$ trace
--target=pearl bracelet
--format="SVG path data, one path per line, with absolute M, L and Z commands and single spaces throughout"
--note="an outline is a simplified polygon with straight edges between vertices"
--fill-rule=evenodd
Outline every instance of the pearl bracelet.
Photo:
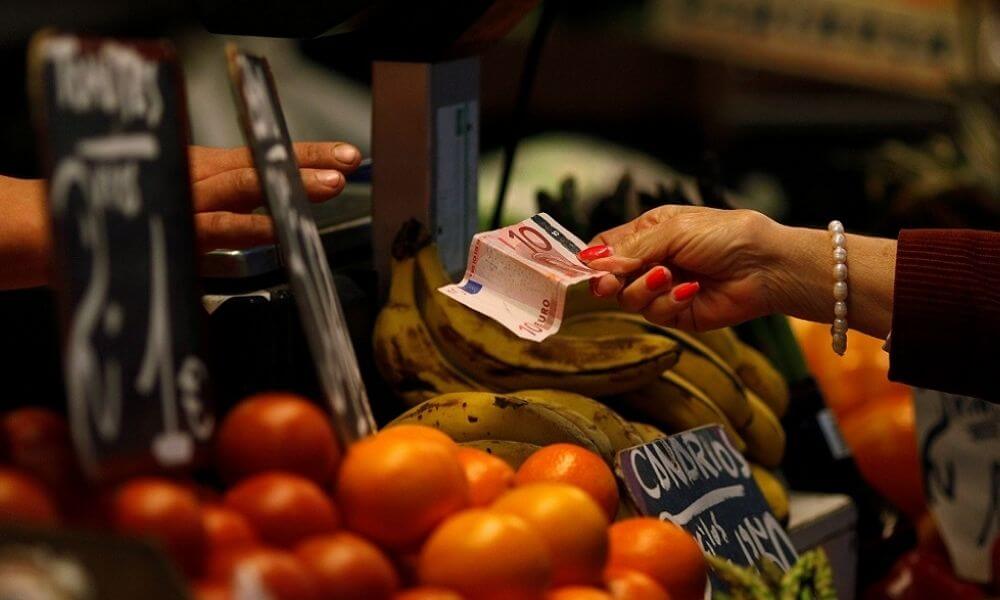
M 848 329 L 847 316 L 848 280 L 846 238 L 844 227 L 840 221 L 834 220 L 829 223 L 828 230 L 831 235 L 831 240 L 833 249 L 832 254 L 834 262 L 833 269 L 834 280 L 833 293 L 835 301 L 834 308 L 834 318 L 831 330 L 833 351 L 840 356 L 845 354 L 847 347 L 847 333 Z

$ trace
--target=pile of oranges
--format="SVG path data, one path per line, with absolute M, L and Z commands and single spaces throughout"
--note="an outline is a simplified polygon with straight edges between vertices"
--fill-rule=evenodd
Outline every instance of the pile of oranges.
M 537 450 L 516 470 L 488 452 L 460 446 L 436 429 L 404 425 L 392 427 L 354 445 L 342 457 L 326 416 L 307 400 L 289 394 L 269 393 L 248 398 L 227 415 L 216 436 L 214 459 L 221 485 L 158 477 L 137 478 L 108 489 L 87 492 L 98 498 L 80 513 L 80 481 L 69 465 L 39 470 L 39 464 L 58 464 L 70 450 L 68 434 L 58 418 L 33 409 L 35 431 L 24 433 L 24 411 L 9 412 L 0 423 L 5 466 L 0 467 L 0 521 L 97 526 L 150 539 L 161 547 L 190 579 L 197 600 L 268 597 L 277 600 L 523 600 L 701 600 L 706 581 L 706 564 L 697 542 L 679 527 L 653 518 L 628 518 L 614 522 L 619 500 L 616 478 L 600 457 L 578 446 L 560 443 Z

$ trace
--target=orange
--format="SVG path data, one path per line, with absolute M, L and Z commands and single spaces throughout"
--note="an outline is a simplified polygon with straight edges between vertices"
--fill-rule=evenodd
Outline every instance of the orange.
M 195 600 L 232 600 L 232 592 L 231 587 L 227 582 L 206 581 L 197 581 L 192 584 L 192 595 Z
M 421 551 L 419 569 L 421 583 L 425 585 L 440 586 L 457 591 L 467 600 L 538 600 L 549 583 L 551 572 L 549 553 L 543 537 L 519 517 L 499 511 L 486 509 L 470 509 L 461 512 L 446 520 L 430 537 Z
M 540 534 L 546 543 L 552 563 L 552 584 L 558 586 L 577 584 L 594 584 L 600 582 L 608 551 L 608 521 L 601 508 L 585 492 L 569 484 L 551 483 L 536 483 L 520 487 L 504 495 L 493 505 L 493 509 L 521 517 Z
M 464 448 L 460 447 L 458 451 L 458 458 L 462 462 L 469 485 L 471 506 L 481 507 L 489 505 L 514 485 L 515 471 L 503 460 L 484 451 L 473 448 Z
M 614 474 L 600 456 L 582 447 L 571 444 L 553 444 L 537 450 L 519 468 L 516 475 L 516 485 L 538 482 L 553 482 L 566 483 L 579 487 L 597 501 L 604 511 L 609 520 L 613 520 L 618 508 L 618 489 Z
M 707 568 L 702 550 L 692 536 L 675 524 L 648 517 L 621 520 L 609 527 L 610 545 L 608 567 L 634 569 L 651 577 L 664 587 L 673 600 L 702 600 L 707 579 Z
M 236 550 L 229 577 L 233 586 L 233 598 L 266 598 L 272 600 L 321 600 L 321 596 L 312 575 L 296 557 L 287 551 L 259 547 L 241 550 Z
M 459 448 L 456 442 L 445 433 L 432 427 L 408 424 L 399 424 L 390 426 L 378 432 L 377 437 L 386 439 L 391 438 L 421 439 L 440 443 L 454 450 Z
M 469 501 L 469 492 L 463 468 L 454 451 L 438 441 L 402 436 L 376 436 L 355 444 L 348 452 L 341 466 L 336 493 L 338 504 L 343 511 L 346 527 L 385 547 L 396 550 L 415 549 L 438 524 L 451 514 L 466 507 Z
M 883 350 L 884 340 L 871 337 L 855 331 L 851 332 L 851 351 L 841 357 L 830 352 L 830 326 L 796 319 L 788 319 L 802 349 L 810 370 L 817 382 L 827 405 L 839 419 L 873 399 L 908 394 L 909 387 L 888 380 L 889 354 Z
M 604 579 L 607 588 L 614 600 L 671 600 L 669 595 L 662 586 L 649 576 L 638 571 L 620 568 L 613 568 L 605 570 Z
M 302 476 L 320 485 L 328 485 L 340 461 L 341 450 L 327 414 L 314 403 L 303 397 L 285 392 L 267 392 L 254 395 L 239 402 L 224 418 L 216 436 L 215 449 L 217 466 L 226 483 L 233 484 L 249 476 L 266 471 L 284 471 Z
M 389 600 L 399 587 L 399 578 L 389 558 L 378 548 L 362 538 L 348 532 L 339 532 L 308 538 L 296 547 L 295 554 L 305 567 L 313 576 L 322 597 L 343 600 Z
M 596 588 L 584 586 L 570 586 L 555 589 L 548 592 L 545 597 L 545 600 L 614 600 L 612 596 L 606 591 Z
M 59 521 L 56 504 L 42 483 L 26 473 L 0 466 L 0 523 L 17 523 L 31 525 L 55 525 Z
M 423 586 L 403 591 L 394 596 L 392 600 L 463 600 L 462 596 L 455 592 L 444 588 Z
M 917 519 L 926 509 L 926 499 L 923 488 L 923 479 L 915 429 L 915 413 L 912 396 L 909 392 L 903 395 L 869 400 L 840 418 L 839 423 L 844 440 L 850 448 L 860 472 L 867 482 L 892 503 L 913 519 Z

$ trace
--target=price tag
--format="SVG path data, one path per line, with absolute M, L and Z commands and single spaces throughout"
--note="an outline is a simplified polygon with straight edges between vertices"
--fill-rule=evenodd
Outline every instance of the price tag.
M 1000 406 L 980 399 L 917 388 L 914 392 L 915 425 L 925 493 L 929 507 L 950 555 L 957 574 L 964 579 L 985 583 L 997 580 L 998 573 L 994 571 L 997 554 L 1000 550 Z
M 171 468 L 190 464 L 199 442 L 209 439 L 215 422 L 206 391 L 208 374 L 199 352 L 200 307 L 196 287 L 195 248 L 187 154 L 187 122 L 178 64 L 171 46 L 160 42 L 129 43 L 113 40 L 49 34 L 36 38 L 31 49 L 31 86 L 38 109 L 39 137 L 46 163 L 54 248 L 54 284 L 57 290 L 63 331 L 63 358 L 70 424 L 80 460 L 92 477 L 119 476 L 153 466 Z
M 372 433 L 375 428 L 365 389 L 318 231 L 313 220 L 272 76 L 266 59 L 239 52 L 231 44 L 227 49 L 230 77 L 239 111 L 241 124 L 256 167 L 261 176 L 264 195 L 273 218 L 281 252 L 322 388 L 335 418 L 334 422 L 343 443 L 350 443 Z
M 749 464 L 731 444 L 721 427 L 712 425 L 690 430 L 619 452 L 618 459 L 628 492 L 642 514 L 673 522 L 691 533 L 705 552 L 728 559 L 738 565 L 756 564 L 763 555 L 769 558 L 785 571 L 796 561 L 797 554 L 786 532 L 770 511 L 764 498 L 752 477 Z

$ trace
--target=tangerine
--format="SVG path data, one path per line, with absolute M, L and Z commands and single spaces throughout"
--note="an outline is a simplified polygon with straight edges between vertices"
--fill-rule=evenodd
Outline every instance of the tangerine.
M 543 447 L 532 454 L 518 469 L 515 480 L 517 485 L 539 482 L 550 482 L 567 483 L 578 487 L 590 495 L 601 506 L 609 520 L 613 520 L 617 511 L 619 498 L 617 483 L 613 472 L 599 455 L 580 446 L 564 443 L 560 443 Z
M 445 433 L 435 428 L 421 425 L 404 424 L 390 426 L 378 432 L 377 437 L 382 438 L 395 438 L 420 439 L 431 441 L 438 442 L 454 450 L 459 448 L 456 442 Z
M 264 472 L 249 477 L 230 489 L 225 496 L 225 505 L 243 515 L 264 542 L 281 547 L 289 547 L 310 536 L 335 530 L 340 522 L 336 508 L 323 490 L 310 480 L 300 476 L 281 472 Z
M 550 582 L 551 572 L 549 552 L 542 536 L 520 517 L 499 511 L 487 509 L 468 509 L 450 517 L 435 530 L 421 550 L 419 569 L 421 583 L 453 589 L 468 600 L 538 600 Z
M 219 505 L 204 505 L 202 509 L 202 520 L 205 538 L 205 549 L 208 554 L 224 551 L 233 548 L 251 546 L 259 543 L 259 539 L 244 516 L 232 509 Z
M 580 489 L 568 484 L 550 483 L 536 483 L 517 488 L 506 494 L 493 505 L 493 509 L 521 517 L 542 536 L 548 548 L 552 564 L 552 584 L 558 586 L 592 584 L 600 582 L 608 551 L 608 520 L 602 510 L 593 499 Z
M 234 598 L 268 598 L 272 600 L 321 600 L 316 582 L 312 575 L 295 555 L 286 551 L 262 547 L 256 547 L 233 551 L 234 556 L 229 564 L 229 577 L 232 582 L 232 594 Z
M 480 507 L 488 506 L 514 485 L 515 471 L 503 460 L 487 452 L 474 448 L 459 447 L 457 455 L 463 466 L 469 486 L 471 506 Z
M 42 483 L 33 477 L 17 470 L 0 467 L 0 523 L 17 523 L 41 525 L 55 525 L 59 519 L 55 502 Z
M 226 415 L 218 432 L 216 446 L 216 459 L 221 473 L 228 483 L 234 483 L 256 473 L 275 470 L 291 472 L 307 478 L 320 485 L 328 484 L 340 461 L 340 450 L 328 417 L 320 408 L 305 398 L 286 392 L 268 392 L 254 395 L 242 401 Z
M 204 581 L 197 581 L 192 584 L 192 595 L 195 600 L 232 600 L 232 593 L 231 586 L 227 583 L 223 582 L 203 580 Z
M 545 596 L 545 600 L 615 600 L 607 591 L 593 587 L 583 586 L 567 586 L 549 591 Z
M 693 537 L 677 525 L 648 516 L 623 520 L 613 524 L 609 529 L 610 546 L 608 564 L 609 568 L 633 569 L 646 574 L 662 585 L 673 600 L 701 600 L 704 596 L 704 590 L 707 579 L 707 567 L 702 550 Z
M 464 471 L 455 451 L 436 441 L 407 436 L 388 436 L 378 435 L 352 445 L 341 465 L 336 492 L 338 503 L 343 511 L 347 528 L 358 533 L 380 545 L 395 550 L 415 549 L 436 526 L 447 517 L 468 505 L 469 491 Z
M 604 578 L 605 585 L 615 600 L 670 600 L 670 596 L 662 586 L 649 576 L 641 572 L 635 570 L 619 568 L 610 568 L 605 571 Z
M 924 491 L 920 452 L 917 445 L 914 402 L 910 391 L 905 394 L 868 400 L 839 419 L 841 432 L 863 477 L 883 496 L 913 519 L 917 519 L 928 508 Z
M 391 562 L 381 550 L 366 540 L 348 532 L 339 532 L 332 534 L 308 538 L 297 546 L 295 552 L 299 559 L 312 574 L 322 597 L 343 600 L 389 600 L 399 586 L 399 579 Z
M 115 530 L 119 533 L 155 539 L 187 574 L 195 574 L 202 562 L 205 540 L 205 534 L 200 505 L 195 495 L 185 487 L 167 479 L 151 477 L 142 477 L 125 482 L 114 492 L 112 503 L 112 522 Z
M 393 597 L 393 600 L 463 600 L 462 596 L 457 593 L 447 589 L 438 587 L 422 586 L 400 592 Z

